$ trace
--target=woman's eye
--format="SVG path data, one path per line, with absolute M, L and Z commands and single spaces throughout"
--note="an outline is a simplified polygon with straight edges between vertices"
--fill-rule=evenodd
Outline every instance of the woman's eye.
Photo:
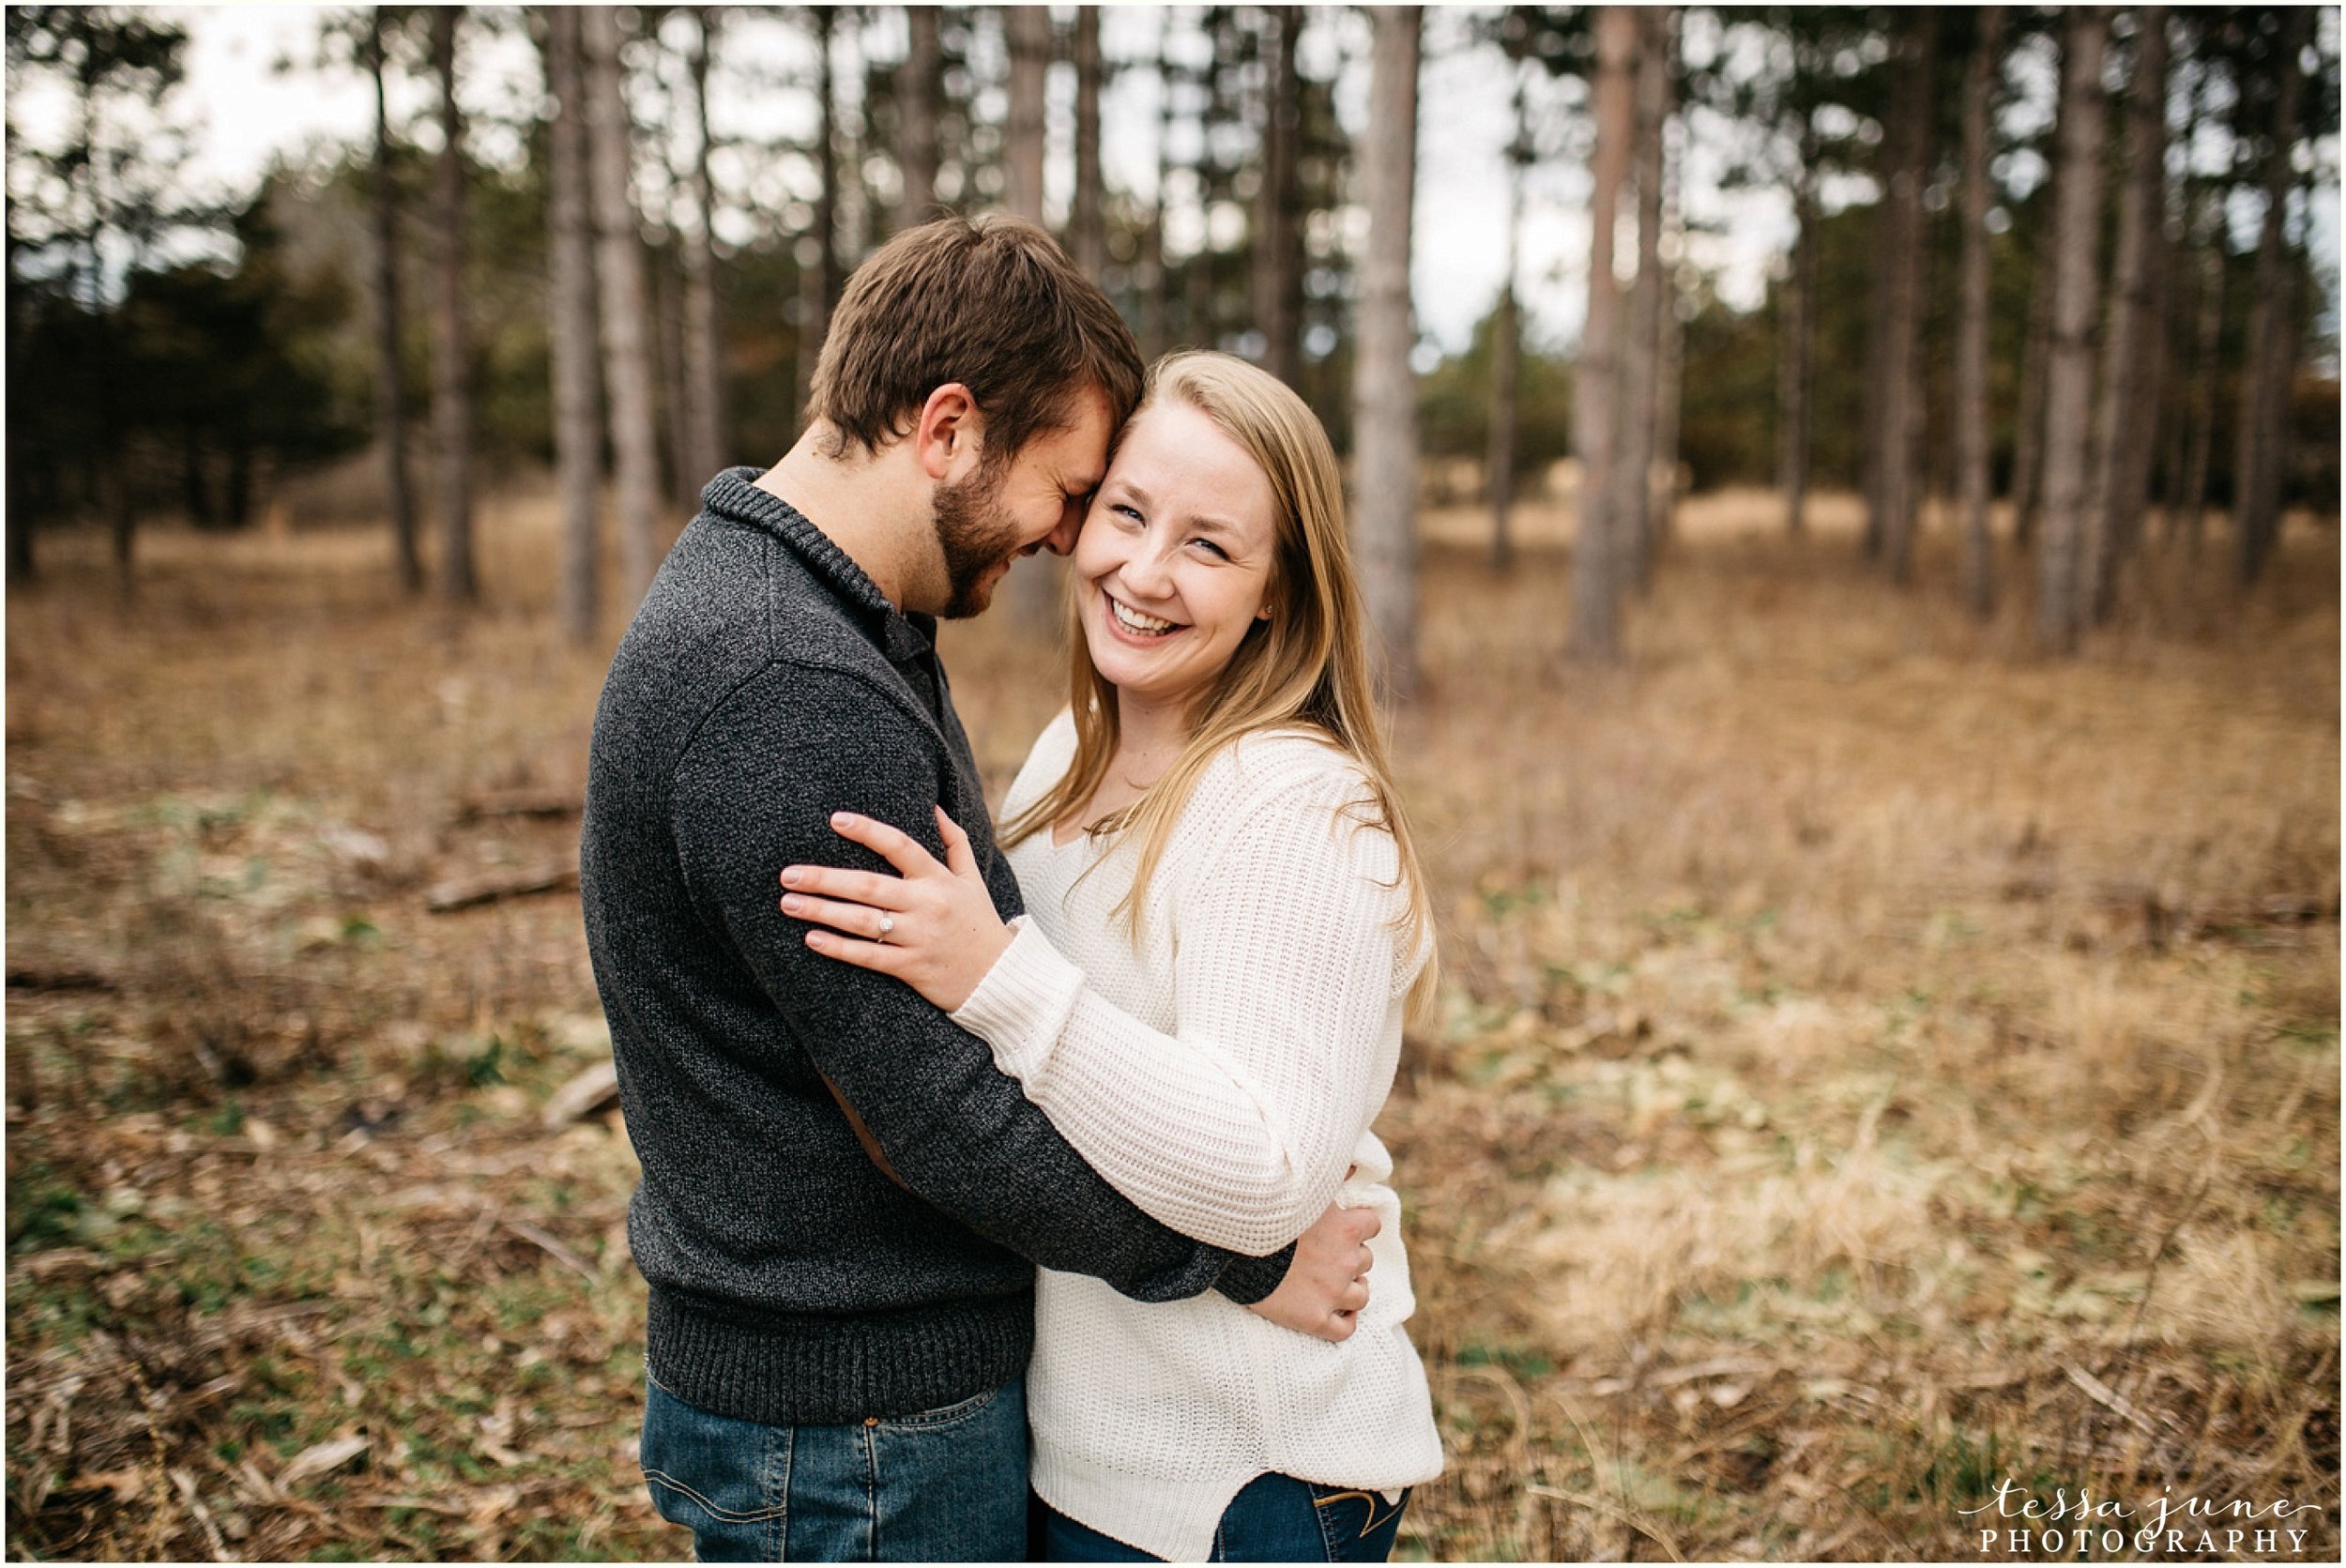
M 1226 551 L 1213 540 L 1200 537 L 1193 540 L 1191 542 L 1210 552 L 1218 558 L 1226 560 L 1229 558 Z
M 1111 511 L 1136 522 L 1144 522 L 1138 511 L 1128 503 L 1115 503 L 1110 508 Z

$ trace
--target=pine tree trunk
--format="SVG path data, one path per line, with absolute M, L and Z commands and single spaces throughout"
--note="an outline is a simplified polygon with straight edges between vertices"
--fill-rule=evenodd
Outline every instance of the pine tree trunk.
M 1491 365 L 1492 383 L 1486 462 L 1486 490 L 1492 519 L 1490 563 L 1495 571 L 1506 571 L 1515 561 L 1511 517 L 1514 499 L 1519 378 L 1519 324 L 1513 278 L 1502 280 L 1501 294 L 1493 313 Z
M 1003 143 L 1007 177 L 1006 203 L 1013 213 L 1039 225 L 1044 222 L 1045 98 L 1051 50 L 1051 20 L 1047 7 L 1020 5 L 1000 8 L 1009 55 L 1008 113 Z
M 2199 243 L 2199 298 L 2186 419 L 2186 454 L 2180 492 L 2170 510 L 2170 533 L 2179 525 L 2186 532 L 2188 552 L 2196 559 L 2203 542 L 2206 497 L 2215 440 L 2217 388 L 2222 377 L 2221 341 L 2226 292 L 2226 232 L 2220 185 L 2211 178 L 2201 185 L 2186 243 Z
M 1777 485 L 1784 501 L 1788 532 L 1796 537 L 1805 530 L 1805 506 L 1807 488 L 1813 377 L 1815 299 L 1818 267 L 1816 171 L 1819 145 L 1811 110 L 1803 110 L 1800 141 L 1800 165 L 1792 190 L 1796 230 L 1790 273 L 1784 290 L 1785 308 L 1778 363 Z
M 2155 396 L 2154 373 L 2153 267 L 2164 232 L 2167 8 L 2152 5 L 2138 11 L 2134 66 L 2126 110 L 2127 178 L 2122 194 L 2113 263 L 2079 580 L 2086 616 L 2094 625 L 2107 622 L 2116 603 L 2117 586 L 2140 512 L 2151 454 L 2141 436 L 2141 407 L 2145 396 Z
M 1616 216 L 1632 150 L 1635 124 L 1633 75 L 1637 60 L 1639 24 L 1633 8 L 1605 6 L 1596 14 L 1597 72 L 1592 93 L 1597 136 L 1592 157 L 1592 238 L 1588 302 L 1574 385 L 1573 435 L 1579 471 L 1570 647 L 1575 657 L 1591 662 L 1613 662 L 1621 656 L 1620 601 L 1623 564 L 1611 510 L 1620 443 L 1621 299 L 1613 270 Z
M 897 71 L 896 97 L 904 134 L 897 153 L 904 186 L 895 221 L 899 229 L 914 226 L 936 215 L 941 86 L 943 67 L 938 8 L 925 4 L 906 7 L 911 42 L 906 59 Z
M 729 447 L 722 310 L 717 289 L 714 230 L 715 198 L 711 174 L 708 84 L 711 38 L 718 25 L 713 7 L 694 8 L 695 33 L 688 64 L 693 84 L 696 138 L 691 181 L 696 218 L 688 236 L 683 236 L 686 399 L 687 424 L 692 435 L 683 483 L 692 495 L 726 463 Z
M 409 482 L 402 321 L 398 278 L 397 197 L 385 85 L 385 16 L 380 6 L 372 8 L 365 49 L 374 100 L 375 135 L 371 172 L 371 217 L 373 241 L 373 272 L 376 365 L 374 398 L 378 436 L 384 447 L 386 489 L 401 588 L 411 595 L 422 591 L 424 579 L 414 498 Z
M 830 6 L 810 7 L 816 59 L 818 116 L 815 151 L 818 186 L 810 235 L 815 248 L 812 264 L 804 260 L 805 241 L 800 240 L 800 290 L 794 408 L 802 419 L 831 311 L 837 302 L 843 282 L 838 258 L 840 170 L 836 77 L 833 58 L 834 15 Z
M 821 312 L 814 337 L 818 347 L 827 331 L 828 322 L 844 291 L 844 277 L 839 238 L 839 212 L 843 182 L 838 84 L 834 54 L 836 20 L 833 7 L 815 7 L 818 66 L 817 89 L 819 107 L 816 155 L 820 174 L 814 222 L 817 243 L 816 276 Z
M 1628 308 L 1622 377 L 1622 419 L 1610 523 L 1626 556 L 1622 563 L 1626 585 L 1640 595 L 1650 587 L 1654 550 L 1652 535 L 1652 476 L 1657 405 L 1660 325 L 1663 292 L 1659 250 L 1664 164 L 1664 131 L 1669 111 L 1668 43 L 1675 12 L 1668 8 L 1640 10 L 1639 55 L 1634 92 L 1634 158 L 1638 196 L 1638 271 Z
M 1301 84 L 1295 55 L 1295 37 L 1302 12 L 1297 8 L 1269 8 L 1263 13 L 1270 30 L 1270 56 L 1261 134 L 1260 181 L 1256 199 L 1252 286 L 1255 326 L 1265 337 L 1263 367 L 1287 385 L 1295 384 L 1300 352 L 1302 251 L 1299 152 Z
M 1861 484 L 1866 506 L 1862 551 L 1868 559 L 1878 558 L 1882 545 L 1888 444 L 1884 437 L 1888 405 L 1898 265 L 1900 209 L 1897 195 L 1902 152 L 1902 128 L 1909 118 L 1897 113 L 1896 89 L 1884 114 L 1881 158 L 1880 197 L 1872 221 L 1873 246 L 1864 403 L 1861 413 Z M 1901 75 L 1903 23 L 1893 23 L 1893 59 L 1889 68 L 1896 82 Z
M 2177 233 L 2171 240 L 2162 236 L 2159 308 L 2165 319 L 2161 334 L 2162 350 L 2172 373 L 2162 373 L 2161 422 L 2155 435 L 2157 453 L 2154 486 L 2161 501 L 2161 544 L 2172 546 L 2182 529 L 2181 500 L 2188 480 L 2193 407 L 2202 362 L 2198 351 L 2197 327 L 2204 303 L 2204 278 L 2197 264 L 2197 241 L 2205 205 L 2196 194 L 2201 182 L 2189 168 L 2186 157 L 2168 198 L 2177 217 Z M 2197 31 L 2194 27 L 2182 55 L 2170 68 L 2188 69 L 2192 82 L 2186 121 L 2177 145 L 2186 151 L 2198 146 L 2208 106 L 2209 65 L 2190 61 Z
M 2285 253 L 2286 207 L 2292 178 L 2291 159 L 2297 133 L 2303 74 L 2299 61 L 2310 26 L 2310 9 L 2285 8 L 2276 69 L 2278 79 L 2263 170 L 2264 212 L 2259 247 L 2233 488 L 2237 580 L 2244 586 L 2256 581 L 2278 539 L 2281 481 L 2286 462 L 2287 403 L 2293 356 L 2293 273 Z
M 677 265 L 686 245 L 682 236 L 671 225 L 665 227 L 665 241 L 650 248 L 647 275 L 651 284 L 656 420 L 665 446 L 665 495 L 672 503 L 688 504 L 698 495 L 699 486 L 691 475 L 697 465 L 691 409 L 693 402 L 686 361 L 686 329 L 681 281 Z
M 1383 654 L 1382 672 L 1387 693 L 1404 700 L 1416 691 L 1416 510 L 1418 439 L 1415 376 L 1409 360 L 1414 340 L 1409 284 L 1416 154 L 1421 10 L 1411 7 L 1390 7 L 1371 11 L 1372 53 L 1369 120 L 1378 129 L 1362 151 L 1362 189 L 1370 228 L 1360 268 L 1354 388 L 1354 525 L 1363 591 Z
M 471 435 L 468 342 L 464 314 L 465 228 L 464 122 L 455 97 L 455 28 L 463 8 L 447 7 L 431 11 L 432 52 L 439 86 L 443 147 L 435 166 L 434 203 L 440 238 L 434 315 L 433 413 L 442 519 L 441 592 L 445 598 L 463 603 L 477 601 L 479 593 L 472 538 Z
M 2051 220 L 2048 220 L 2046 236 L 2041 239 L 2032 280 L 2029 313 L 2016 411 L 2014 472 L 2011 489 L 2015 550 L 2026 554 L 2033 546 L 2043 488 L 2045 403 L 2051 352 L 2051 316 L 2055 274 Z M 2049 177 L 2048 212 L 2057 207 L 2059 171 L 2057 163 Z
M 1888 134 L 1897 149 L 1889 178 L 1889 240 L 1881 262 L 1888 275 L 1881 404 L 1875 440 L 1880 444 L 1877 494 L 1866 537 L 1878 543 L 1892 581 L 1902 586 L 1912 581 L 1912 546 L 1921 491 L 1916 437 L 1920 430 L 1922 370 L 1919 347 L 1923 308 L 1922 273 L 1926 245 L 1922 197 L 1929 159 L 1932 60 L 1936 16 L 1929 7 L 1907 12 Z
M 644 255 L 631 188 L 632 139 L 618 58 L 620 38 L 615 8 L 596 6 L 584 10 L 582 29 L 588 114 L 590 177 L 595 219 L 605 391 L 608 401 L 624 603 L 632 609 L 648 587 L 658 565 L 659 466 Z
M 0 532 L 6 539 L 6 582 L 9 586 L 29 586 L 38 579 L 34 542 L 34 506 L 31 501 L 26 436 L 16 420 L 6 421 L 5 512 L 0 514 Z M 21 386 L 28 333 L 24 320 L 24 307 L 17 291 L 6 291 L 6 364 L 9 379 Z M 5 246 L 5 261 L 0 263 L 0 278 L 17 277 L 16 258 L 21 245 L 13 224 L 0 224 L 0 244 Z
M 1012 6 L 1000 9 L 1010 54 L 1009 106 L 1004 140 L 1008 204 L 1014 214 L 1039 225 L 1044 224 L 1044 184 L 1046 141 L 1046 88 L 1053 46 L 1050 11 L 1042 6 Z M 997 597 L 998 611 L 1035 639 L 1053 637 L 1059 632 L 1067 577 L 1063 559 L 1040 552 L 1009 575 Z
M 31 501 L 26 436 L 16 420 L 6 421 L 5 512 L 0 514 L 0 532 L 6 539 L 6 582 L 10 586 L 32 585 L 38 577 L 34 542 L 34 506 Z M 24 318 L 26 307 L 18 290 L 6 292 L 6 367 L 10 381 L 22 386 L 28 331 Z M 5 261 L 0 263 L 0 278 L 10 279 L 18 276 L 16 260 L 21 245 L 14 224 L 0 224 L 0 246 L 5 246 Z
M 1509 203 L 1505 238 L 1505 267 L 1492 322 L 1491 390 L 1486 471 L 1486 492 L 1492 516 L 1490 564 L 1495 571 L 1508 571 L 1514 560 L 1511 517 L 1514 496 L 1518 406 L 1520 327 L 1516 288 L 1520 253 L 1525 176 L 1531 153 L 1522 66 L 1520 61 L 1510 63 L 1516 73 L 1514 99 L 1515 134 L 1509 149 Z
M 1664 291 L 1660 312 L 1654 446 L 1656 465 L 1650 530 L 1656 552 L 1668 553 L 1673 537 L 1679 487 L 1684 358 L 1683 326 L 1680 316 L 1680 290 L 1676 266 L 1665 266 L 1660 276 Z M 1684 256 L 1682 192 L 1686 129 L 1683 114 L 1665 122 L 1666 154 L 1662 234 L 1675 236 L 1674 255 Z M 1672 77 L 1676 77 L 1679 41 L 1673 38 Z
M 1977 36 L 1965 78 L 1962 109 L 1963 156 L 1957 406 L 1958 483 L 1965 527 L 1963 586 L 1966 601 L 1982 619 L 1992 614 L 1996 598 L 1989 512 L 1991 498 L 1988 438 L 1990 416 L 1988 388 L 1989 118 L 1991 91 L 2000 57 L 2003 15 L 2002 7 L 1986 7 L 1979 12 Z
M 2052 263 L 2055 268 L 2046 412 L 2043 536 L 2039 543 L 2036 637 L 2041 652 L 2064 655 L 2076 651 L 2081 608 L 2079 563 L 2089 477 L 2089 422 L 2093 376 L 2092 332 L 2099 303 L 2097 261 L 2107 113 L 2101 80 L 2110 23 L 2108 7 L 2078 7 L 2067 12 L 2058 136 L 2059 168 Z
M 1095 5 L 1078 6 L 1073 44 L 1076 78 L 1075 182 L 1070 223 L 1071 257 L 1086 276 L 1096 282 L 1104 281 L 1107 263 L 1101 146 L 1100 105 L 1103 67 L 1100 40 L 1100 8 Z
M 1165 221 L 1173 166 L 1171 147 L 1175 113 L 1174 92 L 1177 68 L 1172 60 L 1173 15 L 1169 8 L 1161 13 L 1157 66 L 1159 102 L 1156 188 L 1145 242 L 1148 264 L 1147 286 L 1142 304 L 1141 347 L 1153 358 L 1172 347 L 1172 309 L 1173 275 L 1165 245 Z
M 564 632 L 576 644 L 593 640 L 598 617 L 598 503 L 601 449 L 599 393 L 595 358 L 597 336 L 592 220 L 588 194 L 586 107 L 580 38 L 582 11 L 577 8 L 549 7 L 545 8 L 547 80 L 557 107 L 550 130 L 549 187 L 550 352 L 560 518 L 557 609 Z

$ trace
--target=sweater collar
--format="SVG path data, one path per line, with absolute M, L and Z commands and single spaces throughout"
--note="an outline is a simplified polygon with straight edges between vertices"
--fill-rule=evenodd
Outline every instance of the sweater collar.
M 702 498 L 704 510 L 728 520 L 756 526 L 774 536 L 805 564 L 811 573 L 853 611 L 893 661 L 930 651 L 934 647 L 935 617 L 924 614 L 901 612 L 845 552 L 786 501 L 755 485 L 761 470 L 750 465 L 723 470 L 705 488 Z

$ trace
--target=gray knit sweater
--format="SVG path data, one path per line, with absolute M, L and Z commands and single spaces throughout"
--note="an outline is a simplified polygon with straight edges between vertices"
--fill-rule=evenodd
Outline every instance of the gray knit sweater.
M 942 856 L 930 808 L 941 803 L 967 832 L 1003 915 L 1020 911 L 1017 885 L 994 843 L 979 777 L 922 617 L 900 616 L 843 551 L 740 467 L 712 480 L 618 648 L 597 712 L 582 834 L 582 892 L 589 951 L 612 1035 L 626 1123 L 644 1170 L 628 1219 L 634 1261 L 649 1285 L 648 1369 L 662 1387 L 706 1411 L 768 1423 L 835 1423 L 931 1409 L 1000 1384 L 1023 1370 L 1031 1343 L 1033 1264 L 1090 1274 L 1140 1300 L 1177 1300 L 1213 1286 L 1241 1302 L 1269 1294 L 1292 1254 L 1250 1260 L 1188 1240 L 1142 1214 L 1085 1165 L 979 1042 L 899 982 L 813 954 L 777 906 L 782 866 L 815 861 L 890 869 L 829 829 L 830 813 L 848 808 L 899 826 Z M 855 1107 L 912 1192 L 893 1184 L 869 1159 L 822 1080 L 827 1075 Z

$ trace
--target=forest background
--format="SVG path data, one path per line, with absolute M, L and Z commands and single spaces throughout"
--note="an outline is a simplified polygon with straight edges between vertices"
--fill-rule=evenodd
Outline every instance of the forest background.
M 372 135 L 292 148 L 252 190 L 193 179 L 188 10 L 15 6 L 8 10 L 8 1546 L 26 1558 L 680 1557 L 633 1471 L 643 1305 L 622 1224 L 632 1176 L 574 900 L 576 810 L 595 689 L 636 598 L 709 472 L 786 449 L 830 308 L 860 256 L 936 208 L 1019 211 L 1053 227 L 1154 351 L 1207 343 L 1254 358 L 1298 387 L 1344 451 L 1412 808 L 1432 852 L 1449 970 L 1440 1026 L 1412 1036 L 1389 1109 L 1450 1473 L 1412 1505 L 1400 1552 L 1429 1559 L 2016 1557 L 1995 1488 L 2259 1514 L 2294 1499 L 2308 1560 L 2338 1552 L 2338 18 L 2299 8 L 396 8 L 326 11 L 284 67 L 373 99 Z M 1444 133 L 1418 107 L 1424 70 L 1476 75 L 1509 113 L 1502 282 L 1463 344 L 1429 338 L 1411 210 Z M 943 647 L 995 788 L 1056 707 L 1052 571 L 1035 564 Z M 1142 94 L 1144 147 L 1104 148 L 1102 93 Z M 1790 214 L 1784 255 L 1737 226 L 1756 192 Z M 791 106 L 772 130 L 733 135 L 725 95 Z M 1577 251 L 1525 260 L 1561 221 Z

